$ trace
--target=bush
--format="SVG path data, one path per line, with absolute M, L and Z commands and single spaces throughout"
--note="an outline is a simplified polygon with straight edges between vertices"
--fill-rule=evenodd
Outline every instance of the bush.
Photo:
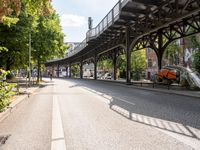
M 15 76 L 13 72 L 9 72 L 6 77 L 6 78 L 11 80 L 11 78 L 12 80 Z
M 196 70 L 197 71 L 200 73 L 200 50 L 199 50 L 195 53 L 194 54 L 194 59 L 193 63 L 194 67 Z
M 10 84 L 5 81 L 4 80 L 6 76 L 9 73 L 1 70 L 0 71 L 0 112 L 2 112 L 5 108 L 6 107 L 10 104 L 10 100 L 11 96 L 13 96 L 15 94 L 12 90 L 12 88 L 16 86 L 16 84 Z

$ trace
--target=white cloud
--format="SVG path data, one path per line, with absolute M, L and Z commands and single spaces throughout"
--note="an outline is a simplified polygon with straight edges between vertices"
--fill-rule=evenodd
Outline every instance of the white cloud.
M 61 23 L 62 27 L 80 27 L 86 24 L 87 23 L 87 19 L 85 17 L 72 14 L 63 14 L 61 17 Z
M 65 41 L 77 42 L 75 41 L 81 42 L 86 37 L 86 33 L 88 30 L 87 19 L 88 17 L 92 17 L 93 21 L 93 27 L 95 27 L 112 8 L 119 0 L 53 0 L 53 5 L 60 17 L 62 27 L 63 31 L 67 37 L 65 37 Z

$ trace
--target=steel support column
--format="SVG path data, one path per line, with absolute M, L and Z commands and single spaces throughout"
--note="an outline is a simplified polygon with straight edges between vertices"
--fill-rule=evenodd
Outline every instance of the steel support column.
M 125 48 L 126 56 L 126 84 L 131 84 L 131 49 L 130 34 L 130 27 L 127 26 L 126 29 L 126 50 Z
M 95 53 L 94 60 L 94 80 L 97 80 L 97 55 Z
M 71 79 L 71 72 L 72 74 L 71 70 L 72 68 L 71 67 L 71 62 L 69 65 L 69 76 Z
M 164 34 L 163 30 L 158 30 L 155 37 L 152 36 L 154 35 L 150 36 L 153 38 L 150 40 L 150 46 L 155 52 L 157 57 L 158 67 L 158 72 L 161 68 L 162 70 L 162 60 L 164 52 L 166 48 L 170 43 L 171 41 L 168 40 L 167 42 L 164 42 Z
M 113 76 L 115 81 L 117 78 L 117 58 L 116 49 L 114 52 L 113 65 L 113 70 L 114 68 L 113 73 L 114 73 Z
M 52 78 L 54 75 L 54 66 L 52 64 L 51 69 Z
M 164 51 L 163 44 L 163 40 L 162 31 L 158 31 L 158 48 L 157 52 L 158 66 L 159 71 L 162 67 L 162 59 Z
M 58 79 L 59 77 L 59 71 L 60 65 L 58 63 L 56 72 L 57 74 Z
M 66 68 L 66 77 L 68 77 L 68 66 L 64 67 Z
M 83 61 L 81 59 L 80 64 L 80 78 L 83 79 Z

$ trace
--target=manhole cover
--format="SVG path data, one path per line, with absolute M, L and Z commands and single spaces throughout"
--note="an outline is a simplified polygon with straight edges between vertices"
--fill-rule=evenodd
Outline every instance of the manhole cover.
M 11 136 L 9 135 L 0 135 L 0 146 L 1 146 L 6 143 L 7 139 Z

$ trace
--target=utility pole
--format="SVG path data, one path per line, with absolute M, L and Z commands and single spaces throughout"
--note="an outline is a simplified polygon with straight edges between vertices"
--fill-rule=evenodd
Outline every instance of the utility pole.
M 31 33 L 29 33 L 29 73 L 28 71 L 29 75 L 29 87 L 31 83 Z

